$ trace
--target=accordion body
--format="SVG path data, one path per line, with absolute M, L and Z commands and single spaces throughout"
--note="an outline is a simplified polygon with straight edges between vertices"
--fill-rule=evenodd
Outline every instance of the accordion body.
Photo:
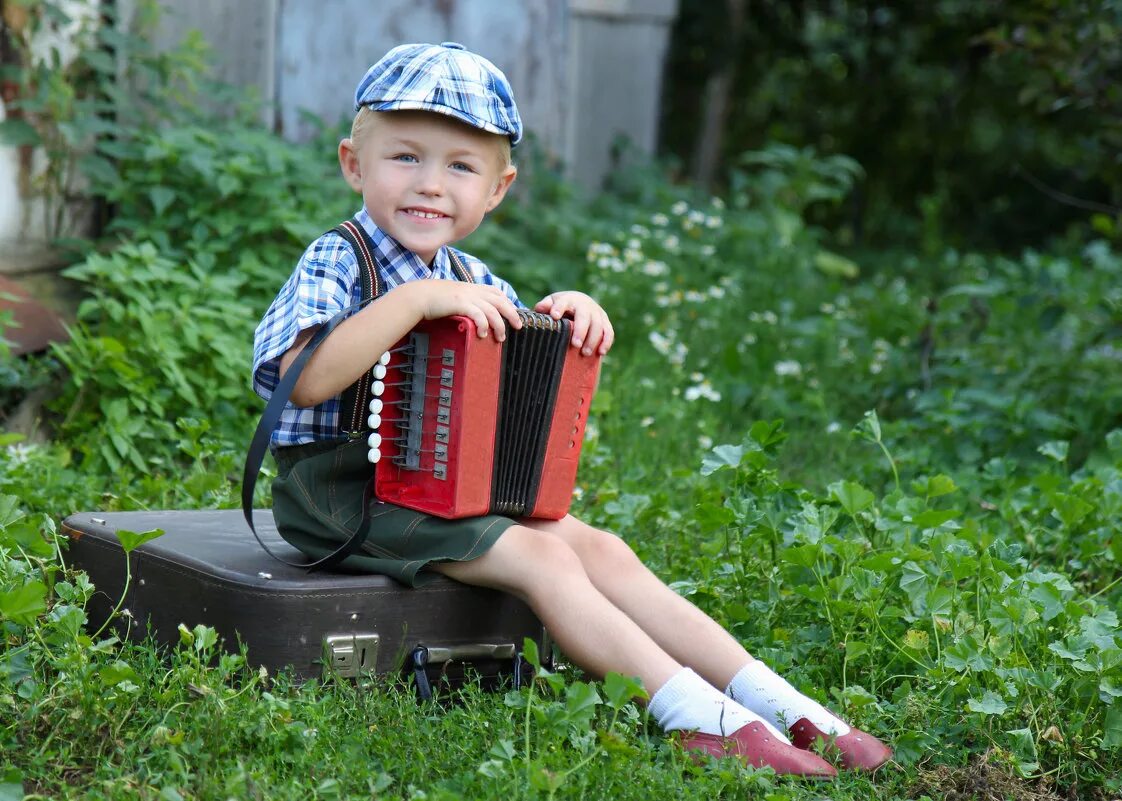
M 379 361 L 371 375 L 368 440 L 370 461 L 375 463 L 375 494 L 380 500 L 448 519 L 490 514 L 558 520 L 566 514 L 571 502 L 586 421 L 599 374 L 600 356 L 584 356 L 570 344 L 571 322 L 520 309 L 522 329 L 508 329 L 505 341 L 478 337 L 473 321 L 461 316 L 423 322 Z

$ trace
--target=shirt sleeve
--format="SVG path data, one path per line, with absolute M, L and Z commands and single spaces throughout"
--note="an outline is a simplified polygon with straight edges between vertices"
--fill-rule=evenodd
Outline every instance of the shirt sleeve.
M 519 298 L 515 290 L 508 282 L 492 273 L 484 262 L 470 254 L 457 250 L 456 252 L 461 258 L 471 273 L 474 280 L 478 283 L 497 287 L 518 308 L 528 308 Z
M 255 332 L 252 386 L 256 393 L 268 400 L 279 381 L 279 360 L 290 349 L 301 332 L 325 323 L 349 305 L 353 290 L 358 278 L 358 262 L 351 249 L 341 237 L 329 232 L 313 242 L 302 256 L 294 271 L 275 298 Z

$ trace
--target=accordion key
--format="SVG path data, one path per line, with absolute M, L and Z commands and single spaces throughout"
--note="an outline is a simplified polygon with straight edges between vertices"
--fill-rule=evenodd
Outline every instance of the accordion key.
M 600 356 L 584 356 L 570 344 L 571 322 L 520 309 L 521 330 L 507 329 L 506 341 L 478 337 L 474 323 L 465 316 L 422 322 L 374 366 L 368 417 L 370 460 L 376 464 L 375 493 L 380 500 L 448 519 L 493 513 L 516 517 L 559 519 L 569 512 L 586 422 L 599 374 Z

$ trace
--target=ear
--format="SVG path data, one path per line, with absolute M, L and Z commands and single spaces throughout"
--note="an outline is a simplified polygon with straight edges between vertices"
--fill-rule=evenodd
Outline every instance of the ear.
M 487 202 L 485 211 L 489 212 L 498 206 L 515 180 L 517 175 L 517 168 L 513 165 L 508 165 L 500 175 L 490 197 Z
M 357 192 L 362 192 L 361 167 L 358 152 L 355 144 L 351 138 L 345 138 L 339 143 L 338 154 L 339 162 L 343 176 L 348 185 Z

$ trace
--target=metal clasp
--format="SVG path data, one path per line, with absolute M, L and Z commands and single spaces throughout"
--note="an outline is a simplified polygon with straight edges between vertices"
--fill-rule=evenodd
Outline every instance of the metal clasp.
M 323 644 L 324 676 L 334 675 L 341 677 L 362 677 L 374 674 L 381 635 L 375 633 L 341 634 L 324 636 Z

